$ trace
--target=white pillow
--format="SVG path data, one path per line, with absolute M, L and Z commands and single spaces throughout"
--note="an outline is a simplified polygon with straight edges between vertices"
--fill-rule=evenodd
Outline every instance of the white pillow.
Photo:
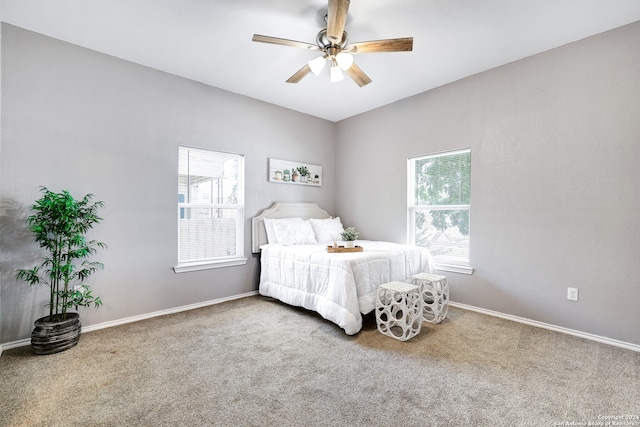
M 277 244 L 278 240 L 275 232 L 274 227 L 273 221 L 276 221 L 273 219 L 265 218 L 263 219 L 264 223 L 267 237 L 267 243 L 272 244 Z
M 344 229 L 339 216 L 335 218 L 323 219 L 310 219 L 311 226 L 318 242 L 328 242 L 341 239 L 340 235 L 344 230 Z
M 317 243 L 310 222 L 299 218 L 289 218 L 285 219 L 273 219 L 273 227 L 279 244 L 286 245 L 296 245 Z

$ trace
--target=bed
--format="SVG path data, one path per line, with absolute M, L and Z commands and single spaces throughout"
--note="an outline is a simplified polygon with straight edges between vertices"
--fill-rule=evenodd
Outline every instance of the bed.
M 363 248 L 363 252 L 330 253 L 326 250 L 343 227 L 339 217 L 334 218 L 315 203 L 294 203 L 276 202 L 252 219 L 252 253 L 260 253 L 261 266 L 259 290 L 260 295 L 274 298 L 285 303 L 315 311 L 344 330 L 347 335 L 355 335 L 362 327 L 362 317 L 375 309 L 376 291 L 379 285 L 391 281 L 406 281 L 414 274 L 435 271 L 431 255 L 426 248 L 377 241 L 357 240 L 355 244 Z

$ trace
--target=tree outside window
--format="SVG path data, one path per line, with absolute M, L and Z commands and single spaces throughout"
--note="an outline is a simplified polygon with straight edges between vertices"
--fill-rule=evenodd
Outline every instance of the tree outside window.
M 452 152 L 413 158 L 409 159 L 410 174 L 409 179 L 410 196 L 409 200 L 410 226 L 409 235 L 414 244 L 426 247 L 430 250 L 437 264 L 469 266 L 470 196 L 470 170 L 471 162 L 470 149 Z

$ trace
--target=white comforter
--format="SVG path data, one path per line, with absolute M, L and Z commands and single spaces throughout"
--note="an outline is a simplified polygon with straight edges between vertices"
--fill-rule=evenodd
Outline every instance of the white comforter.
M 327 253 L 326 244 L 286 246 L 269 244 L 262 247 L 260 283 L 259 290 L 260 294 L 275 298 L 290 305 L 299 306 L 312 310 L 341 327 L 350 335 L 356 334 L 362 327 L 362 314 L 367 314 L 375 308 L 376 290 L 379 285 L 391 281 L 407 281 L 412 275 L 422 272 L 435 272 L 431 255 L 426 248 L 373 241 L 357 241 L 356 244 L 364 248 L 364 252 L 346 253 Z

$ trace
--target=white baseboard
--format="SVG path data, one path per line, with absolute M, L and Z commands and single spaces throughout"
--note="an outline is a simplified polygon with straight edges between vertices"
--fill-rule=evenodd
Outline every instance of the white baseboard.
M 30 338 L 11 342 L 2 344 L 1 343 L 0 347 L 2 347 L 2 350 L 6 350 L 27 345 L 30 345 Z
M 258 295 L 258 291 L 253 291 L 248 293 L 197 303 L 154 312 L 106 322 L 86 327 L 82 326 L 81 333 L 89 332 L 102 329 L 139 321 L 155 317 L 182 312 L 217 304 L 242 298 L 251 296 Z M 26 345 L 30 345 L 30 338 L 26 339 L 0 344 L 0 357 L 3 349 L 9 349 Z
M 566 328 L 537 321 L 464 304 L 458 303 L 451 301 L 450 306 L 512 321 L 562 333 L 630 350 L 640 352 L 640 345 L 634 344 Z M 83 333 L 116 326 L 156 317 L 195 309 L 217 304 L 224 302 L 251 296 L 258 295 L 258 290 L 247 293 L 233 296 L 164 310 L 102 323 L 81 328 Z M 3 350 L 28 345 L 30 345 L 30 339 L 26 339 L 0 344 L 0 357 L 2 354 Z
M 600 336 L 549 324 L 529 319 L 480 308 L 450 301 L 450 306 L 476 312 L 483 314 L 533 326 L 558 332 L 586 339 L 610 345 L 627 349 L 638 352 L 640 352 L 640 345 L 635 344 Z

